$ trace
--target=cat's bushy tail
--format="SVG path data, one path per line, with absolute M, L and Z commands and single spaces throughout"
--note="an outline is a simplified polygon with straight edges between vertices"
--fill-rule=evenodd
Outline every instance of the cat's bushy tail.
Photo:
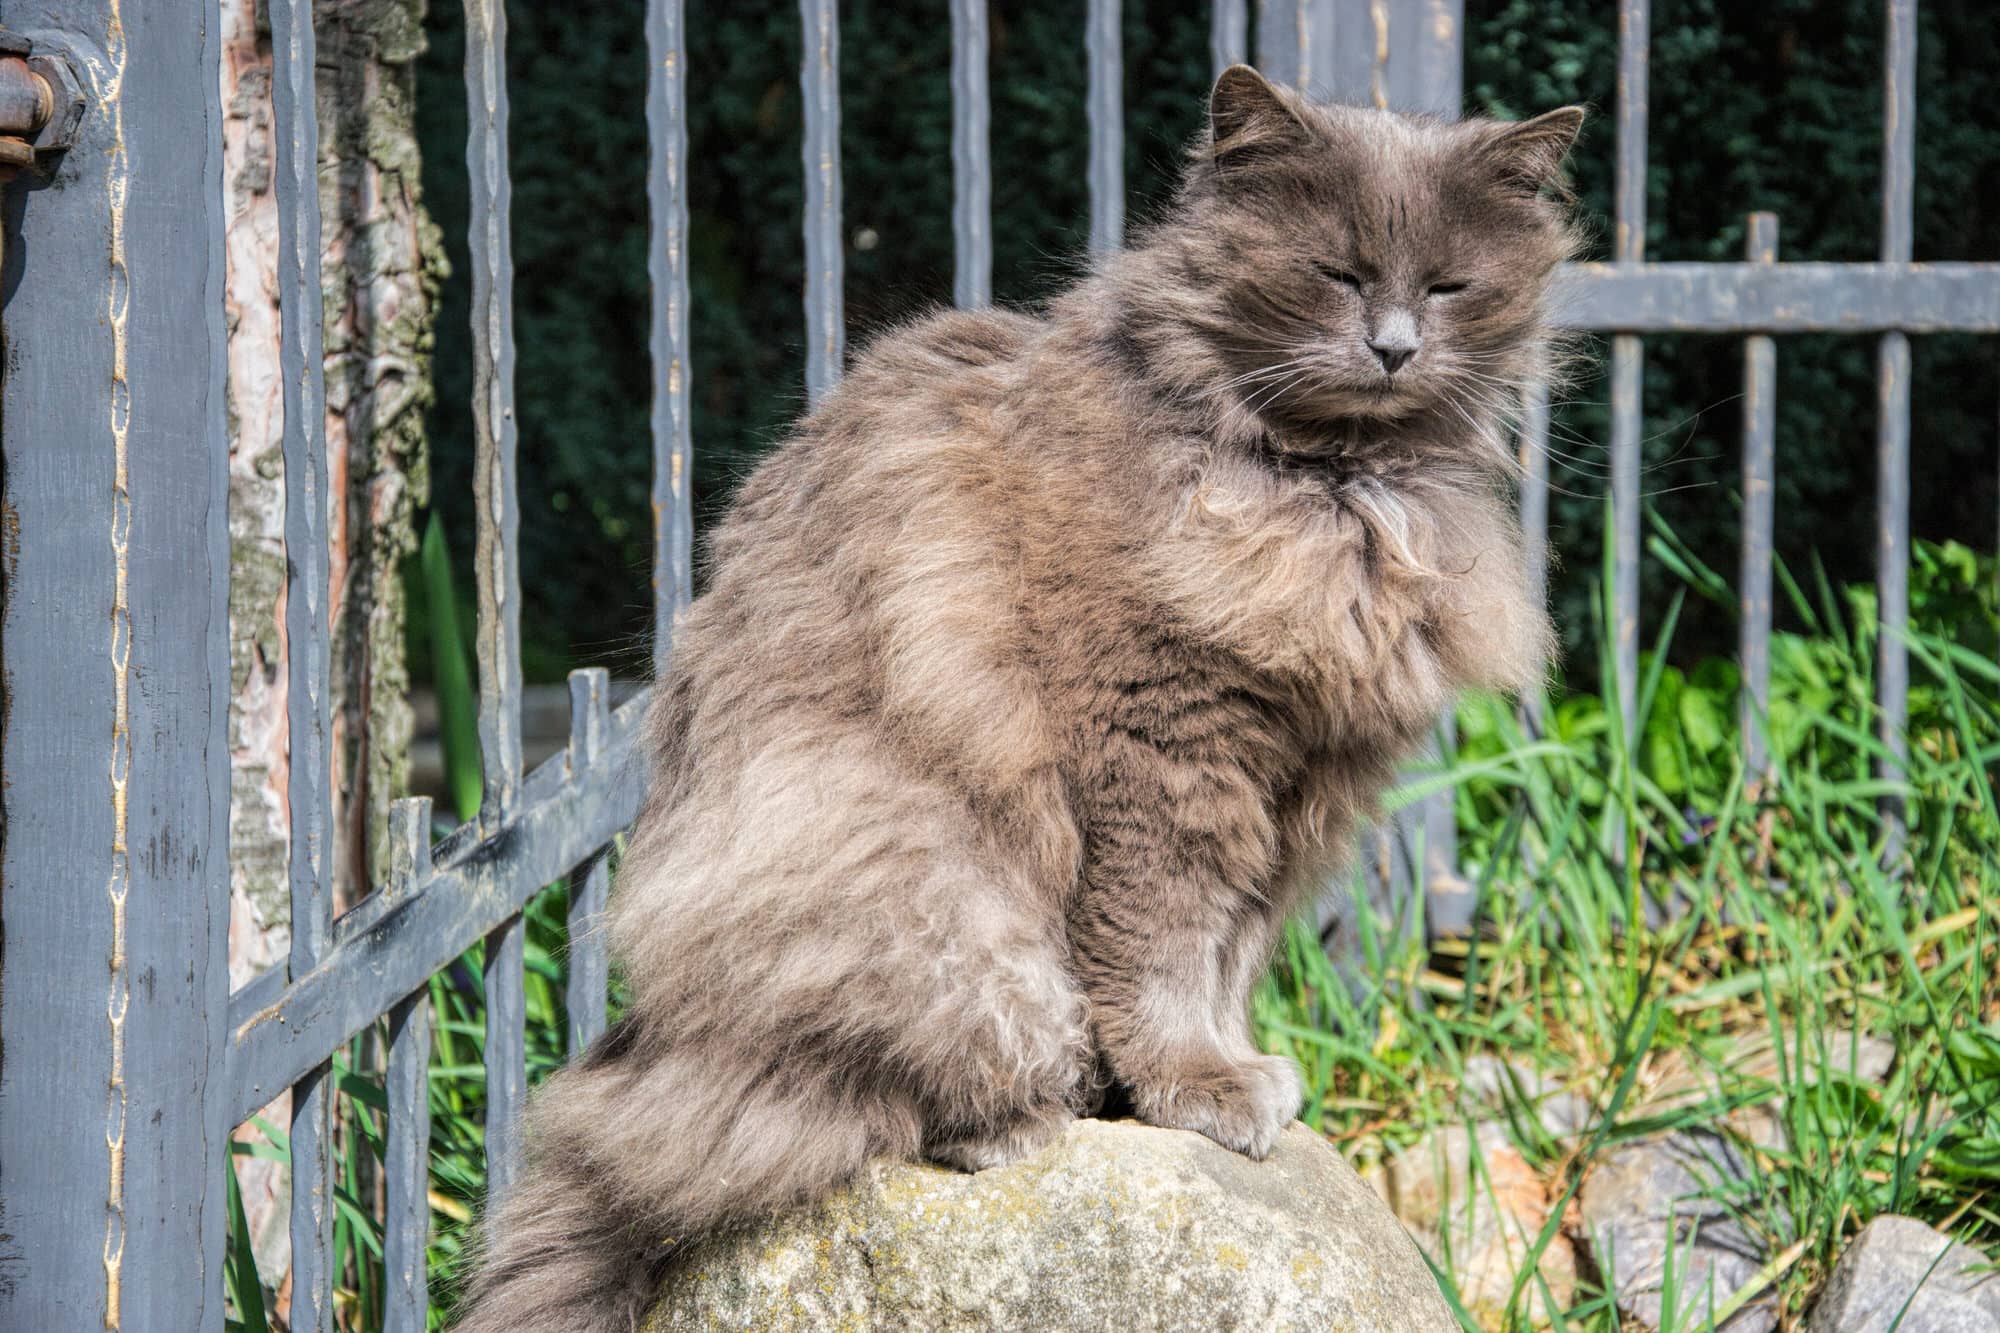
M 908 1156 L 916 1146 L 916 1118 L 880 1100 L 860 1101 L 822 1073 L 772 1068 L 747 1073 L 689 1050 L 645 1053 L 626 1020 L 574 1066 L 553 1076 L 529 1106 L 528 1169 L 485 1219 L 457 1333 L 632 1333 L 640 1327 L 668 1257 L 694 1237 L 727 1224 L 824 1195 L 855 1174 L 874 1155 Z

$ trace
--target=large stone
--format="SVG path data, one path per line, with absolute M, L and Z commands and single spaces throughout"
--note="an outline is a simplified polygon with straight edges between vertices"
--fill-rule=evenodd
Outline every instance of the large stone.
M 1085 1119 L 1049 1148 L 1023 1162 L 970 1175 L 913 1164 L 876 1164 L 848 1189 L 818 1205 L 706 1242 L 672 1265 L 648 1331 L 752 1329 L 767 1333 L 958 1330 L 1000 1333 L 1213 1333 L 1224 1330 L 1447 1332 L 1457 1327 L 1416 1246 L 1383 1204 L 1323 1139 L 1297 1123 L 1286 1130 L 1268 1161 L 1255 1163 L 1192 1133 Z
M 1663 1137 L 1633 1142 L 1610 1152 L 1592 1167 L 1579 1193 L 1580 1217 L 1585 1236 L 1623 1314 L 1646 1329 L 1665 1327 L 1667 1272 L 1671 1257 L 1677 1328 L 1699 1326 L 1707 1311 L 1721 1306 L 1754 1278 L 1769 1258 L 1767 1240 L 1746 1227 L 1730 1206 L 1752 1174 L 1741 1150 L 1728 1137 L 1704 1131 L 1682 1131 Z M 1767 1333 L 1778 1323 L 1773 1293 L 1768 1288 L 1720 1326 L 1724 1333 Z
M 1871 1220 L 1844 1252 L 1813 1308 L 1808 1324 L 1808 1333 L 1887 1333 L 1893 1327 L 1900 1333 L 2000 1333 L 2000 1278 L 1983 1255 L 1912 1218 L 1888 1215 Z

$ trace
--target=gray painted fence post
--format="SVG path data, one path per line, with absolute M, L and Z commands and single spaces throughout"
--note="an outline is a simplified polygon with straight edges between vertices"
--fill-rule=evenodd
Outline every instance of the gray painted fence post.
M 0 1105 L 0 1327 L 12 1330 L 221 1330 L 228 1083 L 223 1070 L 228 899 L 227 580 L 220 77 L 216 28 L 191 9 L 141 13 L 134 0 L 20 0 L 7 8 L 12 31 L 73 55 L 91 99 L 79 144 L 59 163 L 55 188 L 25 178 L 10 188 L 4 328 L 7 366 L 0 404 L 5 453 L 4 842 Z
M 1463 0 L 1259 0 L 1256 42 L 1260 67 L 1268 77 L 1304 88 L 1310 95 L 1356 104 L 1457 117 L 1461 105 Z M 1475 890 L 1457 871 L 1456 825 L 1451 792 L 1426 797 L 1363 835 L 1355 907 L 1364 903 L 1393 925 L 1392 937 L 1416 939 L 1464 935 L 1474 926 Z M 1321 908 L 1319 924 L 1338 963 L 1358 971 L 1352 914 L 1337 887 Z M 1447 712 L 1426 745 L 1419 766 L 1436 766 L 1455 745 L 1455 719 Z

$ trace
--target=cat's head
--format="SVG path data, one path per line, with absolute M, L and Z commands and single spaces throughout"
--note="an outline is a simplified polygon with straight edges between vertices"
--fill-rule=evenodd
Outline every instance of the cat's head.
M 1222 73 L 1211 96 L 1209 128 L 1194 150 L 1176 210 L 1182 280 L 1200 288 L 1182 308 L 1225 371 L 1235 398 L 1267 419 L 1302 423 L 1393 418 L 1459 408 L 1483 417 L 1501 392 L 1542 370 L 1546 291 L 1556 267 L 1578 248 L 1559 171 L 1583 121 L 1582 110 L 1566 107 L 1517 124 L 1474 119 L 1453 123 L 1386 112 L 1310 103 L 1241 65 Z

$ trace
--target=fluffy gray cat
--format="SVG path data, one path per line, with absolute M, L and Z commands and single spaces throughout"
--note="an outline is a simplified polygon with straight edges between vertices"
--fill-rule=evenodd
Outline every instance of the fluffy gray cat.
M 1507 493 L 1501 399 L 1547 367 L 1546 287 L 1576 244 L 1556 177 L 1583 117 L 1569 108 L 1523 123 L 1443 122 L 1307 103 L 1240 66 L 1221 75 L 1176 196 L 1158 221 L 1040 314 L 941 313 L 876 340 L 843 383 L 751 477 L 709 546 L 711 585 L 683 621 L 648 724 L 653 784 L 619 875 L 609 931 L 632 996 L 624 1021 L 533 1099 L 526 1178 L 492 1211 L 461 1329 L 602 1333 L 634 1327 L 670 1253 L 691 1235 L 830 1191 L 874 1156 L 920 1156 L 974 1171 L 1031 1154 L 1113 1090 L 1138 1116 L 1261 1158 L 1300 1106 L 1296 1067 L 1254 1047 L 1246 1002 L 1286 916 L 1332 873 L 1395 768 L 1461 687 L 1532 687 L 1544 674 L 1550 632 L 1524 582 Z

